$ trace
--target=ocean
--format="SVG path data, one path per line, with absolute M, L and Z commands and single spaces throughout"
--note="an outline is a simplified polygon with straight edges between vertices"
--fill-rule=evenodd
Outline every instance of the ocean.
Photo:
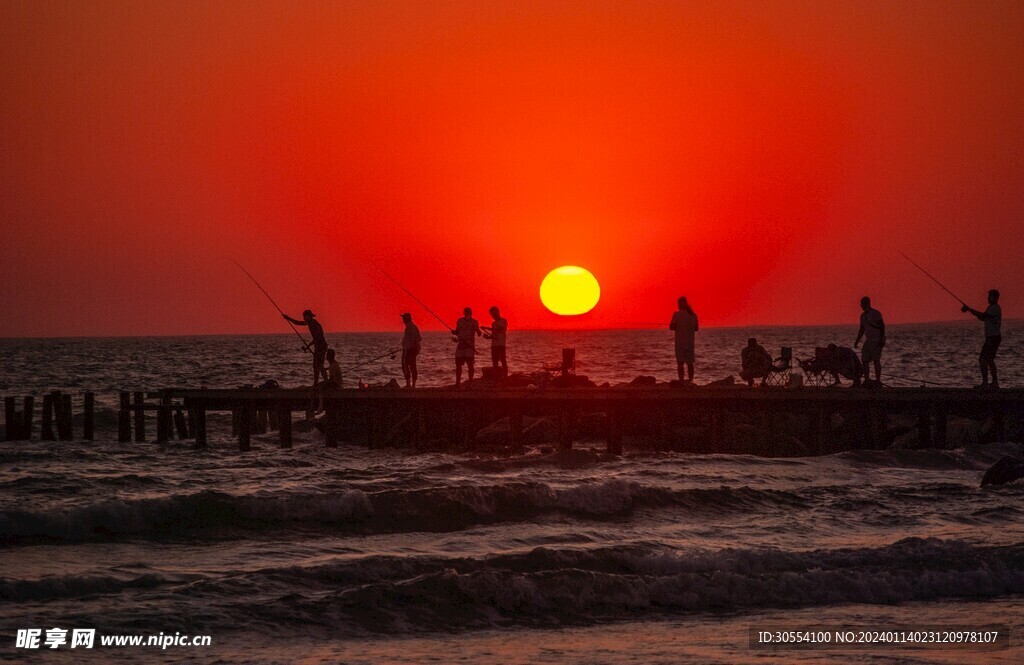
M 294 449 L 280 450 L 274 434 L 253 437 L 252 452 L 238 453 L 226 415 L 210 415 L 210 448 L 196 451 L 187 440 L 160 445 L 116 443 L 116 391 L 179 386 L 234 387 L 273 379 L 288 387 L 308 383 L 310 371 L 293 335 L 211 337 L 0 340 L 0 394 L 17 396 L 56 389 L 97 391 L 97 441 L 0 443 L 0 658 L 71 662 L 622 663 L 903 663 L 1022 662 L 1024 653 L 1024 484 L 979 489 L 981 473 L 1003 454 L 1020 454 L 1018 442 L 964 445 L 948 450 L 849 451 L 821 457 L 781 458 L 660 452 L 634 446 L 615 459 L 586 451 L 554 458 L 534 450 L 512 458 L 481 452 L 414 452 L 409 449 L 325 448 L 321 432 L 296 421 Z M 615 385 L 645 374 L 664 382 L 675 377 L 671 336 L 664 330 L 509 333 L 509 369 L 528 372 L 558 361 L 563 346 L 577 349 L 578 373 Z M 1010 647 L 992 650 L 912 647 L 760 650 L 748 643 L 752 626 L 934 626 L 962 629 L 996 625 L 1011 632 Z M 967 386 L 977 383 L 980 325 L 892 325 L 884 358 L 887 384 Z M 709 329 L 698 333 L 697 383 L 737 373 L 739 351 L 752 334 L 772 352 L 789 345 L 799 358 L 830 342 L 852 345 L 855 327 Z M 445 385 L 453 380 L 452 346 L 444 333 L 427 333 L 420 361 L 420 385 Z M 345 368 L 399 346 L 396 334 L 328 334 Z M 95 647 L 17 648 L 19 629 L 96 629 Z M 1004 386 L 1024 385 L 1020 324 L 1007 322 L 998 361 Z M 102 646 L 99 636 L 211 636 L 209 646 Z M 384 358 L 346 374 L 347 385 L 401 379 L 397 359 Z

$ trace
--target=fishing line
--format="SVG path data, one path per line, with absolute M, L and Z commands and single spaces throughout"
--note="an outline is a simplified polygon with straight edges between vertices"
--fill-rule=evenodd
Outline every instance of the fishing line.
M 966 302 L 949 289 L 920 265 L 900 250 L 896 250 L 900 255 L 911 263 L 961 304 L 966 306 Z
M 291 321 L 287 319 L 285 314 L 270 295 L 260 284 L 240 263 L 229 257 L 225 257 L 239 268 L 257 287 L 266 297 L 277 310 L 285 319 L 288 324 L 303 343 L 303 350 L 308 353 L 312 353 L 306 340 Z

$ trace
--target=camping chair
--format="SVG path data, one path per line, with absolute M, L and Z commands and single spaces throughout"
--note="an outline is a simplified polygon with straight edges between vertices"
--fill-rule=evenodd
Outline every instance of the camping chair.
M 837 374 L 833 370 L 833 364 L 830 360 L 829 356 L 828 349 L 824 347 L 815 347 L 815 357 L 810 360 L 801 360 L 797 362 L 804 374 L 804 384 L 810 386 L 830 387 L 834 386 L 839 382 Z
M 543 369 L 547 372 L 559 372 L 562 376 L 575 375 L 575 348 L 562 348 L 562 359 L 561 363 L 552 365 L 544 364 Z
M 766 375 L 762 380 L 761 385 L 785 387 L 789 382 L 789 378 L 792 365 L 792 351 L 791 347 L 782 347 L 780 357 L 776 359 Z

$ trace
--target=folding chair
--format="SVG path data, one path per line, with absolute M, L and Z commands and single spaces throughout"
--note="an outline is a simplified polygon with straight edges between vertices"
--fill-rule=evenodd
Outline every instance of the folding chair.
M 543 365 L 543 369 L 548 372 L 558 372 L 562 376 L 575 375 L 575 348 L 562 348 L 562 359 L 561 363 L 553 365 Z
M 761 385 L 785 387 L 789 382 L 789 378 L 792 367 L 792 351 L 791 347 L 782 347 L 780 357 L 775 360 L 767 375 L 762 380 Z
M 808 360 L 797 361 L 804 375 L 804 384 L 808 386 L 831 387 L 839 383 L 838 376 L 831 366 L 834 364 L 830 361 L 828 349 L 824 347 L 815 347 L 815 358 Z

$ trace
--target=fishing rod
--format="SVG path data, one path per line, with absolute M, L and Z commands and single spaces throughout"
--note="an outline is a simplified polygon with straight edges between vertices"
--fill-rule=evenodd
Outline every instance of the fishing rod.
M 917 383 L 939 386 L 946 386 L 947 384 L 940 383 L 932 381 L 908 377 L 892 374 L 887 372 L 886 375 L 894 379 L 910 382 Z
M 249 278 L 266 297 L 277 310 L 285 319 L 289 325 L 302 342 L 304 351 L 310 353 L 309 345 L 305 339 L 295 326 L 287 317 L 271 296 L 249 272 L 239 263 L 233 259 L 227 258 L 233 263 Z
M 900 255 L 911 263 L 955 299 L 962 305 L 966 306 L 966 302 L 949 289 L 920 265 L 900 250 L 896 250 Z
M 396 354 L 402 350 L 400 347 L 399 349 L 395 349 L 381 355 L 358 364 L 341 370 L 343 375 L 351 371 L 359 368 L 376 361 L 390 356 L 393 359 Z
M 369 260 L 370 263 L 402 289 L 407 294 L 421 306 L 425 310 L 435 318 L 450 332 L 454 334 L 454 329 L 449 326 L 443 319 L 432 310 L 422 301 L 418 298 L 398 280 L 387 272 L 375 262 L 373 260 Z

